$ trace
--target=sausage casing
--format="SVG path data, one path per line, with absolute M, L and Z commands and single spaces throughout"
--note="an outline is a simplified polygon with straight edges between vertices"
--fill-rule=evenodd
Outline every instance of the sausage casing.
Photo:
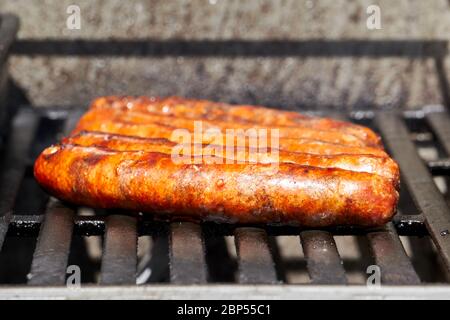
M 335 225 L 379 226 L 389 221 L 395 211 L 398 194 L 392 182 L 385 178 L 373 174 L 336 169 L 301 166 L 283 162 L 275 169 L 269 164 L 174 164 L 169 155 L 161 153 L 137 151 L 115 151 L 94 147 L 86 147 L 64 144 L 47 148 L 35 162 L 34 172 L 37 179 L 44 188 L 60 199 L 83 205 L 105 208 L 121 208 L 156 213 L 161 216 L 240 223 L 276 223 L 299 225 L 306 227 L 321 227 Z

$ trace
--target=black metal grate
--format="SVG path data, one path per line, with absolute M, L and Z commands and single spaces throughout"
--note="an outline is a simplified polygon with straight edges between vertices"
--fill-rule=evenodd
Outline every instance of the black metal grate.
M 26 174 L 30 172 L 34 159 L 43 147 L 54 142 L 74 125 L 83 110 L 51 109 L 34 109 L 26 106 L 17 113 L 2 153 L 0 188 L 0 250 L 6 239 L 22 240 L 37 237 L 31 264 L 25 267 L 29 270 L 27 284 L 33 286 L 64 286 L 67 277 L 66 269 L 74 250 L 87 250 L 83 247 L 73 248 L 74 237 L 103 236 L 103 249 L 98 280 L 91 281 L 98 286 L 109 285 L 135 285 L 140 275 L 137 270 L 138 262 L 138 237 L 152 236 L 154 242 L 166 243 L 166 249 L 158 248 L 166 257 L 161 268 L 169 270 L 168 278 L 159 281 L 180 285 L 216 283 L 215 278 L 226 278 L 233 266 L 225 262 L 227 254 L 216 252 L 216 248 L 224 248 L 223 236 L 234 236 L 237 258 L 237 277 L 231 276 L 228 281 L 245 285 L 266 284 L 277 286 L 285 282 L 280 265 L 280 257 L 272 242 L 277 236 L 288 235 L 299 237 L 298 246 L 303 248 L 310 284 L 347 285 L 348 279 L 334 235 L 356 235 L 364 237 L 368 242 L 373 259 L 381 269 L 382 283 L 390 285 L 418 285 L 424 282 L 405 251 L 399 237 L 431 236 L 437 255 L 442 262 L 444 272 L 449 280 L 450 268 L 450 211 L 445 199 L 433 180 L 433 174 L 450 175 L 450 162 L 447 157 L 450 153 L 450 118 L 443 108 L 436 107 L 400 114 L 389 113 L 355 112 L 348 115 L 351 120 L 375 127 L 381 134 L 389 151 L 400 164 L 404 185 L 399 211 L 392 223 L 381 229 L 365 230 L 354 228 L 335 228 L 324 230 L 302 230 L 292 227 L 222 225 L 211 223 L 197 224 L 189 222 L 167 224 L 139 214 L 117 211 L 92 215 L 79 215 L 80 209 L 63 204 L 35 188 L 23 195 Z M 416 143 L 421 144 L 425 139 L 441 149 L 441 156 L 438 160 L 426 162 L 417 153 Z M 20 264 L 1 251 L 0 257 L 3 264 Z M 27 211 L 17 209 L 23 201 L 27 202 Z M 47 203 L 45 211 L 40 208 L 41 203 Z M 156 267 L 151 271 L 153 277 L 158 272 Z M 413 206 L 417 212 L 408 211 Z

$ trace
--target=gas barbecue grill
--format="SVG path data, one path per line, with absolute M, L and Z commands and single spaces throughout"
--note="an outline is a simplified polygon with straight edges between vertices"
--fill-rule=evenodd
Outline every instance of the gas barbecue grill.
M 32 175 L 33 162 L 39 152 L 71 129 L 83 112 L 83 108 L 40 108 L 12 105 L 13 114 L 6 109 L 5 118 L 11 120 L 1 148 L 0 181 L 0 298 L 167 298 L 241 299 L 320 298 L 450 297 L 450 210 L 446 202 L 447 182 L 444 177 L 450 175 L 450 116 L 444 106 L 426 106 L 419 110 L 396 112 L 355 111 L 348 113 L 300 110 L 304 113 L 348 119 L 371 127 L 380 133 L 387 148 L 400 165 L 403 185 L 398 213 L 392 222 L 383 228 L 368 230 L 346 227 L 318 230 L 307 230 L 291 227 L 180 222 L 166 223 L 138 213 L 118 211 L 95 211 L 89 208 L 78 208 L 51 198 L 39 188 Z M 381 287 L 366 286 L 364 282 L 357 284 L 350 280 L 349 266 L 335 240 L 342 236 L 356 236 L 369 244 L 361 249 L 372 265 L 377 265 L 381 272 Z M 302 283 L 291 283 L 286 275 L 292 266 L 280 252 L 280 239 L 287 236 L 296 239 L 299 252 L 303 250 L 302 263 L 294 263 L 294 267 L 308 273 L 308 279 Z M 0 22 L 0 40 L 5 42 L 0 48 L 0 62 L 4 62 L 18 23 L 12 16 L 3 16 Z M 81 271 L 81 286 L 74 285 L 69 280 L 73 271 L 69 266 L 77 266 Z M 425 255 L 419 254 L 427 249 L 428 259 L 437 262 L 431 269 L 420 267 Z M 97 241 L 100 252 L 94 252 L 93 240 Z M 405 252 L 404 243 L 410 243 L 410 252 Z M 428 155 L 431 151 L 438 155 L 431 159 Z M 151 249 L 145 244 L 152 243 Z

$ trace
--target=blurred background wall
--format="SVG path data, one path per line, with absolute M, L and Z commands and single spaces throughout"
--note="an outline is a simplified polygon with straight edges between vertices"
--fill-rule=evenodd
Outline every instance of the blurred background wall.
M 9 12 L 18 15 L 21 21 L 19 42 L 15 45 L 10 63 L 11 78 L 17 90 L 22 91 L 30 103 L 38 105 L 85 105 L 95 96 L 113 94 L 179 95 L 242 103 L 254 103 L 272 106 L 316 108 L 321 107 L 346 108 L 413 108 L 435 103 L 449 103 L 448 80 L 450 64 L 447 46 L 450 39 L 450 1 L 390 0 L 287 0 L 283 1 L 235 0 L 154 1 L 134 0 L 125 1 L 117 0 L 45 0 L 0 0 L 0 12 Z M 69 30 L 66 24 L 69 15 L 66 10 L 70 4 L 80 7 L 81 29 Z M 375 4 L 380 8 L 381 29 L 369 30 L 367 7 Z

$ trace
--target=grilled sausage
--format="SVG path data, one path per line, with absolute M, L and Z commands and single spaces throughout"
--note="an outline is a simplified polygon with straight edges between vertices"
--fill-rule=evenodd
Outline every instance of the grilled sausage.
M 265 150 L 238 147 L 232 148 L 223 148 L 222 146 L 206 145 L 182 145 L 181 148 L 175 149 L 177 144 L 166 139 L 154 138 L 156 139 L 141 138 L 97 132 L 89 132 L 83 131 L 73 136 L 66 138 L 62 141 L 65 144 L 71 144 L 83 146 L 95 146 L 117 151 L 134 151 L 157 152 L 164 153 L 170 155 L 176 150 L 182 151 L 187 150 L 189 155 L 196 156 L 204 156 L 213 153 L 209 152 L 203 154 L 201 150 L 218 150 L 218 154 L 213 154 L 217 157 L 251 162 L 268 163 L 284 162 L 307 166 L 312 166 L 322 168 L 338 168 L 358 172 L 364 172 L 373 173 L 388 178 L 398 185 L 399 177 L 399 169 L 397 164 L 389 157 L 381 157 L 370 155 L 351 155 L 347 154 L 329 155 L 320 155 L 305 153 L 291 152 L 280 150 L 273 150 L 269 148 Z M 229 163 L 225 159 L 219 160 L 222 163 Z
M 81 121 L 72 133 L 75 134 L 81 131 L 98 131 L 124 135 L 141 137 L 146 138 L 164 138 L 176 142 L 180 142 L 173 138 L 173 133 L 177 128 L 169 126 L 152 123 L 146 124 L 138 124 L 114 120 L 107 119 L 100 121 Z M 372 147 L 360 147 L 350 146 L 329 142 L 312 139 L 301 139 L 279 138 L 279 149 L 294 152 L 304 152 L 322 154 L 338 154 L 342 153 L 349 154 L 366 154 L 386 157 L 387 155 L 383 150 Z M 221 142 L 216 140 L 213 141 L 204 135 L 201 137 L 202 143 L 206 144 L 214 142 L 222 145 L 226 145 L 226 136 Z M 236 140 L 240 139 L 237 136 Z
M 163 217 L 248 223 L 278 223 L 314 227 L 337 225 L 379 226 L 388 221 L 394 213 L 398 199 L 399 171 L 397 164 L 385 153 L 377 135 L 371 129 L 335 120 L 310 117 L 290 112 L 250 106 L 233 106 L 201 100 L 192 100 L 173 97 L 165 99 L 156 98 L 104 97 L 94 101 L 90 109 L 82 118 L 70 137 L 63 139 L 62 143 L 45 149 L 34 164 L 35 176 L 39 183 L 54 196 L 77 204 L 108 208 L 119 208 L 151 212 Z M 267 137 L 270 142 L 267 151 L 247 147 L 249 139 L 244 130 L 269 129 Z M 220 136 L 201 134 L 195 138 L 197 129 L 193 123 L 200 119 L 204 129 L 238 129 L 243 131 Z M 190 138 L 194 132 L 194 141 L 185 141 L 173 132 L 185 131 Z M 279 129 L 279 145 L 272 144 L 273 135 L 270 129 Z
M 90 123 L 101 122 L 105 120 L 114 120 L 121 122 L 144 125 L 151 124 L 155 124 L 172 127 L 186 129 L 193 132 L 196 126 L 201 126 L 203 130 L 213 128 L 217 128 L 223 131 L 231 129 L 242 129 L 242 132 L 249 129 L 262 129 L 266 130 L 277 129 L 280 138 L 299 139 L 312 139 L 351 146 L 371 146 L 367 142 L 351 134 L 344 133 L 339 131 L 327 130 L 305 127 L 281 127 L 267 126 L 245 123 L 237 123 L 220 120 L 209 121 L 200 118 L 195 120 L 177 117 L 154 114 L 155 113 L 142 113 L 129 111 L 125 112 L 115 110 L 93 109 L 84 115 L 79 124 L 82 128 L 85 123 L 88 127 Z
M 174 126 L 167 124 L 162 124 L 158 122 L 153 122 L 139 117 L 117 116 L 113 113 L 109 112 L 100 113 L 91 111 L 84 115 L 73 132 L 74 133 L 81 131 L 100 131 L 127 135 L 131 135 L 150 138 L 155 138 L 162 137 L 168 139 L 173 140 L 173 134 L 176 129 L 184 129 L 194 133 L 194 121 L 189 119 L 183 127 Z M 350 135 L 344 135 L 333 132 L 328 132 L 310 129 L 297 128 L 295 138 L 289 135 L 279 138 L 279 145 L 281 149 L 289 149 L 288 151 L 296 151 L 290 149 L 289 146 L 296 146 L 308 141 L 312 141 L 336 144 L 344 147 L 357 148 L 366 148 L 366 153 L 379 155 L 385 154 L 383 150 L 377 147 L 366 146 L 364 142 Z M 203 140 L 202 143 L 212 143 L 211 138 L 206 137 L 206 135 L 202 135 Z M 236 131 L 230 135 L 245 135 L 245 131 Z M 214 125 L 208 126 L 203 129 L 214 128 Z M 226 136 L 227 130 L 222 130 L 224 137 Z M 269 136 L 272 131 L 265 131 Z M 206 123 L 202 121 L 202 126 Z
M 136 151 L 115 151 L 94 147 L 87 147 L 64 144 L 47 148 L 36 160 L 34 170 L 36 178 L 49 193 L 61 199 L 83 205 L 106 208 L 120 208 L 150 212 L 163 216 L 242 223 L 279 223 L 315 227 L 339 225 L 379 226 L 389 221 L 395 211 L 398 193 L 390 180 L 375 174 L 328 168 L 320 168 L 281 162 L 276 170 L 269 164 L 174 164 L 170 156 L 163 153 Z
M 271 126 L 282 127 L 306 127 L 320 130 L 333 131 L 333 130 L 353 135 L 366 142 L 368 146 L 382 147 L 380 138 L 369 128 L 347 122 L 326 118 L 309 117 L 295 112 L 276 110 L 259 106 L 239 105 L 231 105 L 203 100 L 187 99 L 176 97 L 163 98 L 151 97 L 118 97 L 112 96 L 97 98 L 91 105 L 91 109 L 113 109 L 155 113 L 167 116 L 181 117 L 192 119 L 217 120 L 235 123 L 247 124 L 252 123 L 267 127 Z

